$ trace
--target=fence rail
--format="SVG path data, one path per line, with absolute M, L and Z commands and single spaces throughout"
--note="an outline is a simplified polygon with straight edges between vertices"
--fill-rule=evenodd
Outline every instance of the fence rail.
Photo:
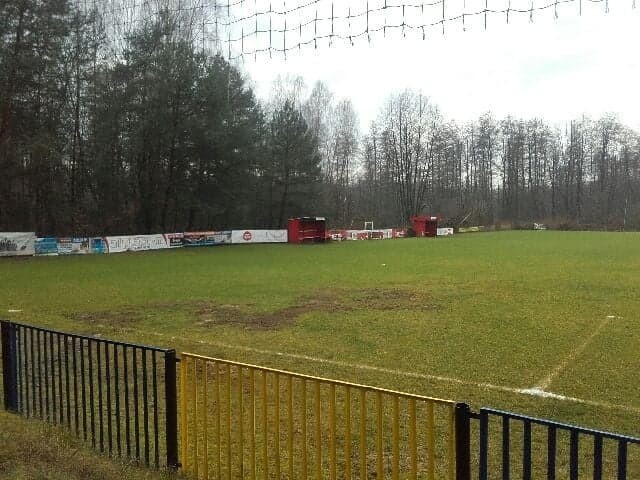
M 183 469 L 198 478 L 326 478 L 397 478 L 459 479 L 466 458 L 468 474 L 468 455 L 459 452 L 468 446 L 468 410 L 453 402 L 235 362 L 183 353 L 181 367 L 181 453 Z M 467 445 L 460 449 L 459 442 Z
M 622 435 L 489 408 L 481 408 L 480 413 L 480 457 L 479 464 L 480 480 L 495 478 L 512 479 L 512 471 L 519 467 L 521 471 L 518 477 L 527 480 L 531 479 L 534 471 L 546 473 L 546 479 L 567 478 L 575 480 L 589 476 L 595 480 L 616 478 L 622 480 L 629 478 L 640 478 L 640 438 Z M 490 438 L 495 438 L 500 444 L 501 456 L 493 470 L 494 475 L 490 475 Z M 495 437 L 491 437 L 491 423 L 495 423 L 499 434 Z M 629 446 L 635 446 L 634 457 L 629 456 Z M 566 470 L 564 474 L 558 475 L 560 468 Z M 546 450 L 545 455 L 539 453 Z M 500 471 L 501 477 L 497 476 Z
M 4 397 L 5 409 L 31 417 L 62 425 L 95 448 L 110 455 L 135 459 L 147 465 L 177 467 L 176 364 L 175 350 L 171 350 L 67 333 L 0 320 L 2 334 Z

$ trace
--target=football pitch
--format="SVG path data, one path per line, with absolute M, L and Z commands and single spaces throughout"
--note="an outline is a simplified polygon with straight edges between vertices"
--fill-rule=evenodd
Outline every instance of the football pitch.
M 172 348 L 188 352 L 469 403 L 475 409 L 484 405 L 638 436 L 640 421 L 640 398 L 637 381 L 640 364 L 640 233 L 527 232 L 464 234 L 449 238 L 330 243 L 325 245 L 260 245 L 200 248 L 131 254 L 3 259 L 0 263 L 0 318 L 68 331 Z

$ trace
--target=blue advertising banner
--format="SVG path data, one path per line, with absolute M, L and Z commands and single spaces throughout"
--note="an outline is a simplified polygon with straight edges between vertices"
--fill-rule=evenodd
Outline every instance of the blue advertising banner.
M 58 249 L 57 238 L 53 237 L 47 237 L 45 238 L 37 238 L 35 242 L 35 255 L 58 255 Z
M 99 254 L 108 253 L 108 250 L 106 242 L 103 238 L 100 237 L 90 238 L 90 253 L 95 254 Z

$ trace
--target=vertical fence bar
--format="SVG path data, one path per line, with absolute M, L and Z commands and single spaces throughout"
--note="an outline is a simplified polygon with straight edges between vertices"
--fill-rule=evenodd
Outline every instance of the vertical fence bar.
M 188 472 L 188 438 L 189 434 L 187 404 L 188 406 L 187 379 L 187 367 L 188 357 L 184 356 L 181 358 L 180 371 L 180 402 L 181 406 L 180 410 L 181 414 L 181 421 L 180 425 L 181 433 L 181 447 L 182 467 L 185 472 Z M 165 369 L 167 362 L 167 358 L 165 355 Z M 169 405 L 169 399 L 166 398 L 168 408 Z M 167 443 L 167 449 L 169 452 L 169 446 Z
M 360 402 L 359 437 L 359 454 L 360 478 L 366 480 L 367 476 L 367 443 L 366 434 L 367 430 L 366 417 L 366 390 L 362 389 L 360 391 Z
M 197 370 L 198 366 L 198 358 L 193 358 L 193 380 L 192 385 L 193 389 L 191 394 L 193 418 L 193 472 L 196 479 L 198 478 L 199 469 L 198 452 L 198 380 L 198 374 Z
M 578 461 L 579 447 L 579 433 L 575 430 L 571 430 L 570 437 L 570 453 L 569 472 L 569 476 L 570 480 L 578 480 L 579 476 L 579 465 Z
M 166 456 L 167 466 L 171 469 L 177 469 L 179 465 L 178 450 L 178 433 L 177 410 L 176 373 L 176 354 L 175 350 L 167 350 L 164 354 L 165 390 L 165 426 Z
M 502 476 L 503 480 L 509 480 L 510 476 L 510 421 L 509 417 L 505 416 L 502 419 Z
M 602 436 L 598 435 L 594 437 L 593 469 L 593 480 L 602 480 Z
M 56 333 L 57 345 L 58 374 L 59 404 L 59 423 L 62 424 L 64 423 L 64 410 L 63 401 L 68 401 L 68 397 L 65 399 L 63 395 L 63 375 L 62 358 L 61 335 L 58 333 Z
M 531 480 L 531 422 L 525 419 L 523 426 L 523 456 L 522 460 L 523 464 L 522 466 L 523 470 L 523 480 Z
M 127 457 L 131 457 L 130 420 L 130 399 L 129 376 L 129 369 L 127 348 L 126 345 L 123 349 L 123 367 L 124 389 L 125 418 L 125 427 L 126 447 L 126 451 Z
M 30 346 L 30 359 L 32 395 L 32 404 L 31 402 L 32 410 L 32 416 L 36 417 L 37 413 L 37 402 L 36 387 L 35 366 L 36 358 L 34 348 L 34 331 L 31 327 L 29 330 Z M 63 420 L 61 416 L 61 424 Z M 61 395 L 62 397 L 62 390 Z M 62 409 L 61 412 L 62 415 Z
M 410 480 L 417 480 L 418 466 L 417 436 L 417 416 L 416 399 L 409 399 L 408 405 L 409 411 L 409 433 L 410 467 Z
M 547 480 L 555 480 L 556 476 L 556 446 L 557 442 L 556 438 L 556 428 L 552 426 L 548 427 L 547 442 Z
M 627 476 L 627 442 L 624 440 L 618 440 L 617 465 L 617 480 L 626 480 Z
M 238 367 L 238 422 L 237 420 L 238 428 L 238 440 L 239 462 L 239 474 L 240 478 L 244 478 L 244 443 L 243 418 L 244 420 L 243 389 L 244 385 L 243 378 L 244 373 L 242 367 Z
M 215 370 L 214 374 L 215 380 L 215 392 L 216 414 L 216 426 L 215 437 L 217 441 L 217 462 L 216 466 L 217 470 L 217 479 L 221 479 L 222 451 L 221 440 L 222 438 L 221 421 L 220 382 L 220 370 L 218 362 L 213 363 Z
M 38 383 L 37 387 L 38 391 L 39 418 L 42 419 L 44 418 L 43 407 L 43 401 L 42 386 L 43 382 L 42 375 L 42 366 L 41 343 L 41 331 L 36 329 L 37 343 L 37 361 L 38 379 Z
M 50 332 L 49 337 L 49 360 L 51 368 L 51 395 L 52 403 L 51 416 L 51 420 L 54 424 L 57 419 L 57 408 L 58 400 L 57 402 L 56 383 L 55 361 L 54 344 L 54 336 L 53 332 Z M 26 373 L 26 361 L 25 363 L 25 375 Z M 26 349 L 25 347 L 25 355 L 26 353 Z
M 2 349 L 3 384 L 4 400 L 4 410 L 18 412 L 18 399 L 17 364 L 16 352 L 17 348 L 16 343 L 15 327 L 10 323 L 5 321 L 0 321 L 0 330 Z
M 351 390 L 350 386 L 345 386 L 345 413 L 344 411 L 345 418 L 345 478 L 350 480 L 352 476 L 352 460 L 351 458 L 352 444 L 351 407 Z
M 105 373 L 106 385 L 107 393 L 106 391 L 107 413 L 107 425 L 108 447 L 108 452 L 111 457 L 113 453 L 112 428 L 112 416 L 111 393 L 111 368 L 110 359 L 109 344 L 105 342 Z
M 249 368 L 249 381 L 250 413 L 249 420 L 250 442 L 250 476 L 251 480 L 256 480 L 256 450 L 255 452 L 256 444 L 255 419 L 256 415 L 255 394 L 255 368 Z
M 382 392 L 376 392 L 376 456 L 377 478 L 384 478 L 383 435 L 384 435 L 383 428 L 383 413 Z
M 275 404 L 275 413 L 274 417 L 275 429 L 275 446 L 274 450 L 275 460 L 275 472 L 276 478 L 281 479 L 281 463 L 280 440 L 280 375 L 276 372 L 274 376 Z
M 45 415 L 46 421 L 50 421 L 50 406 L 49 383 L 49 350 L 47 341 L 50 333 L 44 330 L 43 335 L 43 346 L 44 368 L 45 395 L 45 407 L 46 413 Z
M 94 386 L 93 369 L 93 360 L 92 341 L 88 339 L 88 347 L 89 379 L 89 401 L 90 411 L 91 433 L 91 444 L 94 449 L 96 445 L 95 416 Z
M 208 419 L 209 415 L 208 404 L 208 362 L 204 360 L 203 364 L 202 373 L 203 405 L 202 412 L 203 434 L 203 455 L 204 453 L 203 470 L 204 478 L 209 479 L 209 468 L 208 435 Z
M 307 447 L 307 388 L 306 379 L 303 378 L 301 382 L 301 418 L 302 430 L 301 434 L 302 438 L 302 478 L 306 480 L 308 472 L 307 457 L 308 450 Z
M 144 453 L 145 465 L 149 467 L 150 461 L 150 449 L 149 426 L 149 414 L 148 410 L 149 406 L 148 395 L 148 368 L 147 349 L 143 349 L 142 352 L 141 358 L 143 369 L 143 417 L 144 433 L 145 437 L 144 442 Z
M 262 370 L 261 381 L 262 411 L 262 419 L 263 441 L 263 460 L 264 478 L 269 478 L 268 442 L 269 441 L 268 428 L 268 420 L 267 397 L 267 372 Z
M 316 456 L 315 460 L 316 472 L 316 476 L 317 480 L 322 480 L 322 449 L 321 428 L 322 424 L 321 419 L 321 400 L 320 383 L 316 380 L 314 383 L 315 403 L 314 401 L 315 417 L 315 438 Z
M 455 436 L 454 434 L 455 447 L 456 480 L 471 480 L 471 451 L 470 416 L 471 413 L 470 408 L 466 403 L 459 403 L 455 405 Z
M 427 407 L 427 441 L 428 463 L 428 480 L 435 480 L 435 415 L 433 402 L 428 402 Z
M 480 411 L 480 438 L 479 461 L 479 480 L 488 480 L 488 459 L 489 437 L 489 421 L 488 413 L 482 409 Z
M 456 443 L 455 439 L 456 429 L 456 407 L 452 405 L 448 405 L 448 424 L 449 428 L 448 437 L 448 450 L 447 454 L 448 462 L 448 476 L 449 480 L 454 480 L 456 473 L 456 460 L 455 456 L 456 452 Z
M 293 377 L 289 375 L 288 380 L 287 390 L 288 394 L 287 407 L 288 411 L 287 415 L 288 423 L 288 433 L 287 438 L 288 438 L 289 474 L 289 479 L 293 480 L 294 476 L 294 448 L 293 411 Z
M 69 363 L 69 359 L 68 344 L 69 336 L 63 336 L 64 346 L 65 370 L 65 386 L 66 414 L 67 426 L 70 431 L 71 428 L 71 403 L 70 382 Z
M 16 356 L 17 345 L 16 332 L 15 327 L 10 323 L 3 320 L 0 324 L 0 334 L 2 337 L 2 379 L 4 383 L 4 409 L 13 412 L 18 412 L 18 360 Z
M 121 440 L 121 426 L 120 403 L 120 385 L 119 362 L 118 345 L 114 343 L 114 351 L 113 355 L 114 359 L 114 387 L 115 403 L 116 425 L 116 436 L 117 452 L 119 457 L 123 456 L 122 455 Z
M 231 447 L 232 442 L 231 429 L 232 418 L 231 389 L 231 368 L 230 364 L 226 364 L 225 377 L 226 375 L 226 404 L 227 412 L 226 435 L 226 441 L 227 453 L 226 457 L 227 463 L 227 479 L 231 480 L 232 476 L 232 451 Z
M 102 371 L 101 350 L 101 342 L 97 340 L 96 344 L 97 356 L 96 354 L 97 368 L 98 401 L 99 429 L 99 443 L 100 451 L 104 453 L 104 429 L 103 406 Z M 137 431 L 136 433 L 136 439 L 137 437 Z
M 154 448 L 154 464 L 157 469 L 159 466 L 159 430 L 158 419 L 158 392 L 157 369 L 157 354 L 155 350 L 152 353 L 152 384 L 153 406 L 153 416 Z
M 132 347 L 132 352 L 133 385 L 134 415 L 134 430 L 135 454 L 135 459 L 140 460 L 140 441 L 139 418 L 139 404 L 138 371 L 137 347 Z
M 335 385 L 330 383 L 329 390 L 329 449 L 330 471 L 330 480 L 336 480 L 337 476 L 337 458 L 336 435 L 336 398 Z
M 392 476 L 393 480 L 399 480 L 400 468 L 400 448 L 399 431 L 400 427 L 399 423 L 399 397 L 394 394 L 392 402 L 392 458 L 393 456 L 392 465 Z
M 75 431 L 76 437 L 79 437 L 79 413 L 78 390 L 77 360 L 76 337 L 72 337 L 72 357 L 73 379 L 74 389 L 73 387 L 74 401 L 74 413 Z

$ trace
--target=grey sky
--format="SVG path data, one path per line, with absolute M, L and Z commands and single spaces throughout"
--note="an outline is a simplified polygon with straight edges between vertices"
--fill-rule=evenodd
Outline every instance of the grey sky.
M 464 32 L 461 22 L 447 23 L 444 36 L 440 27 L 430 28 L 424 41 L 420 30 L 407 31 L 404 38 L 400 30 L 388 31 L 385 38 L 380 31 L 373 35 L 370 45 L 363 36 L 352 46 L 342 41 L 320 42 L 316 50 L 311 46 L 289 52 L 285 61 L 282 54 L 248 56 L 236 62 L 251 78 L 260 97 L 265 98 L 269 95 L 272 81 L 279 75 L 301 75 L 310 88 L 316 80 L 324 80 L 338 98 L 347 97 L 352 99 L 359 114 L 363 128 L 375 118 L 386 97 L 393 92 L 408 88 L 421 90 L 438 104 L 447 118 L 463 121 L 475 118 L 490 109 L 498 118 L 509 114 L 525 117 L 539 116 L 553 123 L 562 123 L 583 113 L 593 116 L 612 111 L 618 113 L 622 121 L 635 128 L 640 128 L 640 55 L 636 52 L 640 41 L 640 12 L 630 0 L 610 0 L 607 14 L 604 2 L 595 3 L 585 0 L 581 17 L 578 10 L 578 1 L 559 7 L 557 20 L 553 8 L 535 13 L 531 23 L 528 14 L 511 15 L 508 26 L 504 15 L 489 15 L 486 32 L 483 15 L 466 18 Z M 478 11 L 479 2 L 472 0 L 449 0 L 447 5 L 453 16 L 454 8 L 450 6 L 458 1 L 458 11 Z M 365 0 L 345 0 L 339 7 L 362 11 Z M 364 27 L 355 20 L 350 26 L 336 24 L 336 30 L 358 32 Z M 306 20 L 310 12 L 301 11 L 299 17 L 288 15 L 289 26 Z M 499 9 L 509 0 L 489 0 L 490 8 Z M 248 1 L 247 13 L 261 9 L 259 2 Z M 386 15 L 388 24 L 401 23 L 401 18 Z M 406 23 L 424 24 L 424 19 L 408 18 Z M 262 37 L 255 38 L 255 44 L 264 47 L 267 40 Z M 297 3 L 290 0 L 285 4 L 289 9 Z M 282 1 L 273 3 L 274 9 L 282 6 Z M 289 44 L 298 41 L 290 35 Z M 384 17 L 380 15 L 370 25 Z M 378 0 L 370 0 L 370 7 Z M 523 1 L 512 0 L 512 5 Z

